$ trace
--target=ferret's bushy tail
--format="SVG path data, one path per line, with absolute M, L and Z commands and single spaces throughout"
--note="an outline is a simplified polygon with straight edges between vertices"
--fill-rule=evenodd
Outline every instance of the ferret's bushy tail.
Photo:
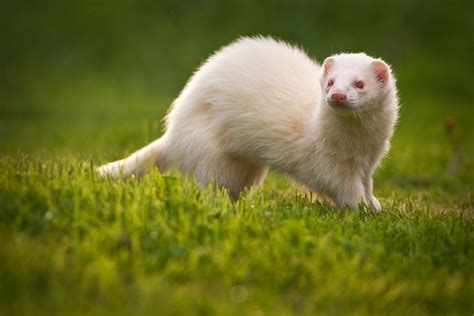
M 126 178 L 132 175 L 141 176 L 146 170 L 148 168 L 152 166 L 157 166 L 163 173 L 167 167 L 166 162 L 165 146 L 163 137 L 162 137 L 135 152 L 126 158 L 105 164 L 96 169 L 101 176 L 109 176 L 116 179 L 119 178 Z

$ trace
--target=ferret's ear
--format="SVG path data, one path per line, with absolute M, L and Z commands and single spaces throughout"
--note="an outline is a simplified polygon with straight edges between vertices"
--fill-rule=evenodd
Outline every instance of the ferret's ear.
M 388 66 L 385 62 L 380 59 L 375 59 L 371 64 L 371 66 L 375 74 L 377 80 L 383 85 L 385 85 L 388 81 L 390 70 Z
M 322 65 L 323 69 L 323 77 L 326 77 L 330 71 L 334 63 L 334 59 L 335 58 L 330 57 L 326 58 Z

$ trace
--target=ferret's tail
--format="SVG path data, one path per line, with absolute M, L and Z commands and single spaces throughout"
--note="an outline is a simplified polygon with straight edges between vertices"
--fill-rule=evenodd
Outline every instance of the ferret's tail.
M 121 177 L 126 178 L 132 175 L 140 176 L 145 172 L 148 167 L 156 166 L 163 172 L 167 169 L 165 141 L 163 137 L 162 137 L 135 152 L 126 158 L 105 164 L 96 169 L 101 176 L 109 176 L 116 179 Z

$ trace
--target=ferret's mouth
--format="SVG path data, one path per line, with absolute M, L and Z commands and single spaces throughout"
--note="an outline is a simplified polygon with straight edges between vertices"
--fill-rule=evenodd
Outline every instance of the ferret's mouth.
M 328 103 L 333 107 L 352 108 L 349 102 L 345 101 L 337 101 L 329 100 Z
M 339 102 L 331 100 L 328 100 L 328 104 L 329 104 L 331 108 L 341 110 L 345 110 L 354 111 L 355 109 L 354 105 L 347 101 Z
M 331 100 L 327 102 L 329 106 L 336 114 L 344 116 L 355 116 L 357 111 L 357 110 L 356 106 L 351 103 L 346 101 L 344 102 L 335 102 Z

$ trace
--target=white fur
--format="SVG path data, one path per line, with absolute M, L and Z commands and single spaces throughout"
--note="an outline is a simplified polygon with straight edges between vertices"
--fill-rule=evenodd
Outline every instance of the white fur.
M 157 165 L 162 172 L 174 167 L 184 174 L 193 174 L 202 186 L 206 186 L 214 179 L 219 186 L 226 188 L 233 198 L 237 198 L 244 188 L 263 181 L 268 167 L 287 174 L 313 191 L 331 197 L 340 207 L 349 206 L 356 210 L 361 201 L 380 210 L 380 204 L 372 194 L 372 174 L 389 147 L 389 142 L 398 114 L 398 102 L 395 80 L 390 71 L 388 81 L 384 83 L 378 81 L 371 66 L 373 58 L 363 54 L 344 54 L 332 56 L 334 62 L 325 76 L 321 67 L 300 50 L 283 42 L 263 37 L 249 38 L 245 37 L 221 49 L 208 59 L 190 79 L 172 106 L 166 118 L 166 131 L 162 137 L 127 158 L 101 166 L 98 170 L 100 174 L 116 177 L 143 173 L 145 166 L 150 163 Z M 349 109 L 338 109 L 330 105 L 330 93 L 336 89 L 347 93 Z M 364 91 L 359 91 L 352 85 L 355 79 L 363 79 L 366 85 Z M 328 78 L 335 79 L 332 89 L 325 89 Z

